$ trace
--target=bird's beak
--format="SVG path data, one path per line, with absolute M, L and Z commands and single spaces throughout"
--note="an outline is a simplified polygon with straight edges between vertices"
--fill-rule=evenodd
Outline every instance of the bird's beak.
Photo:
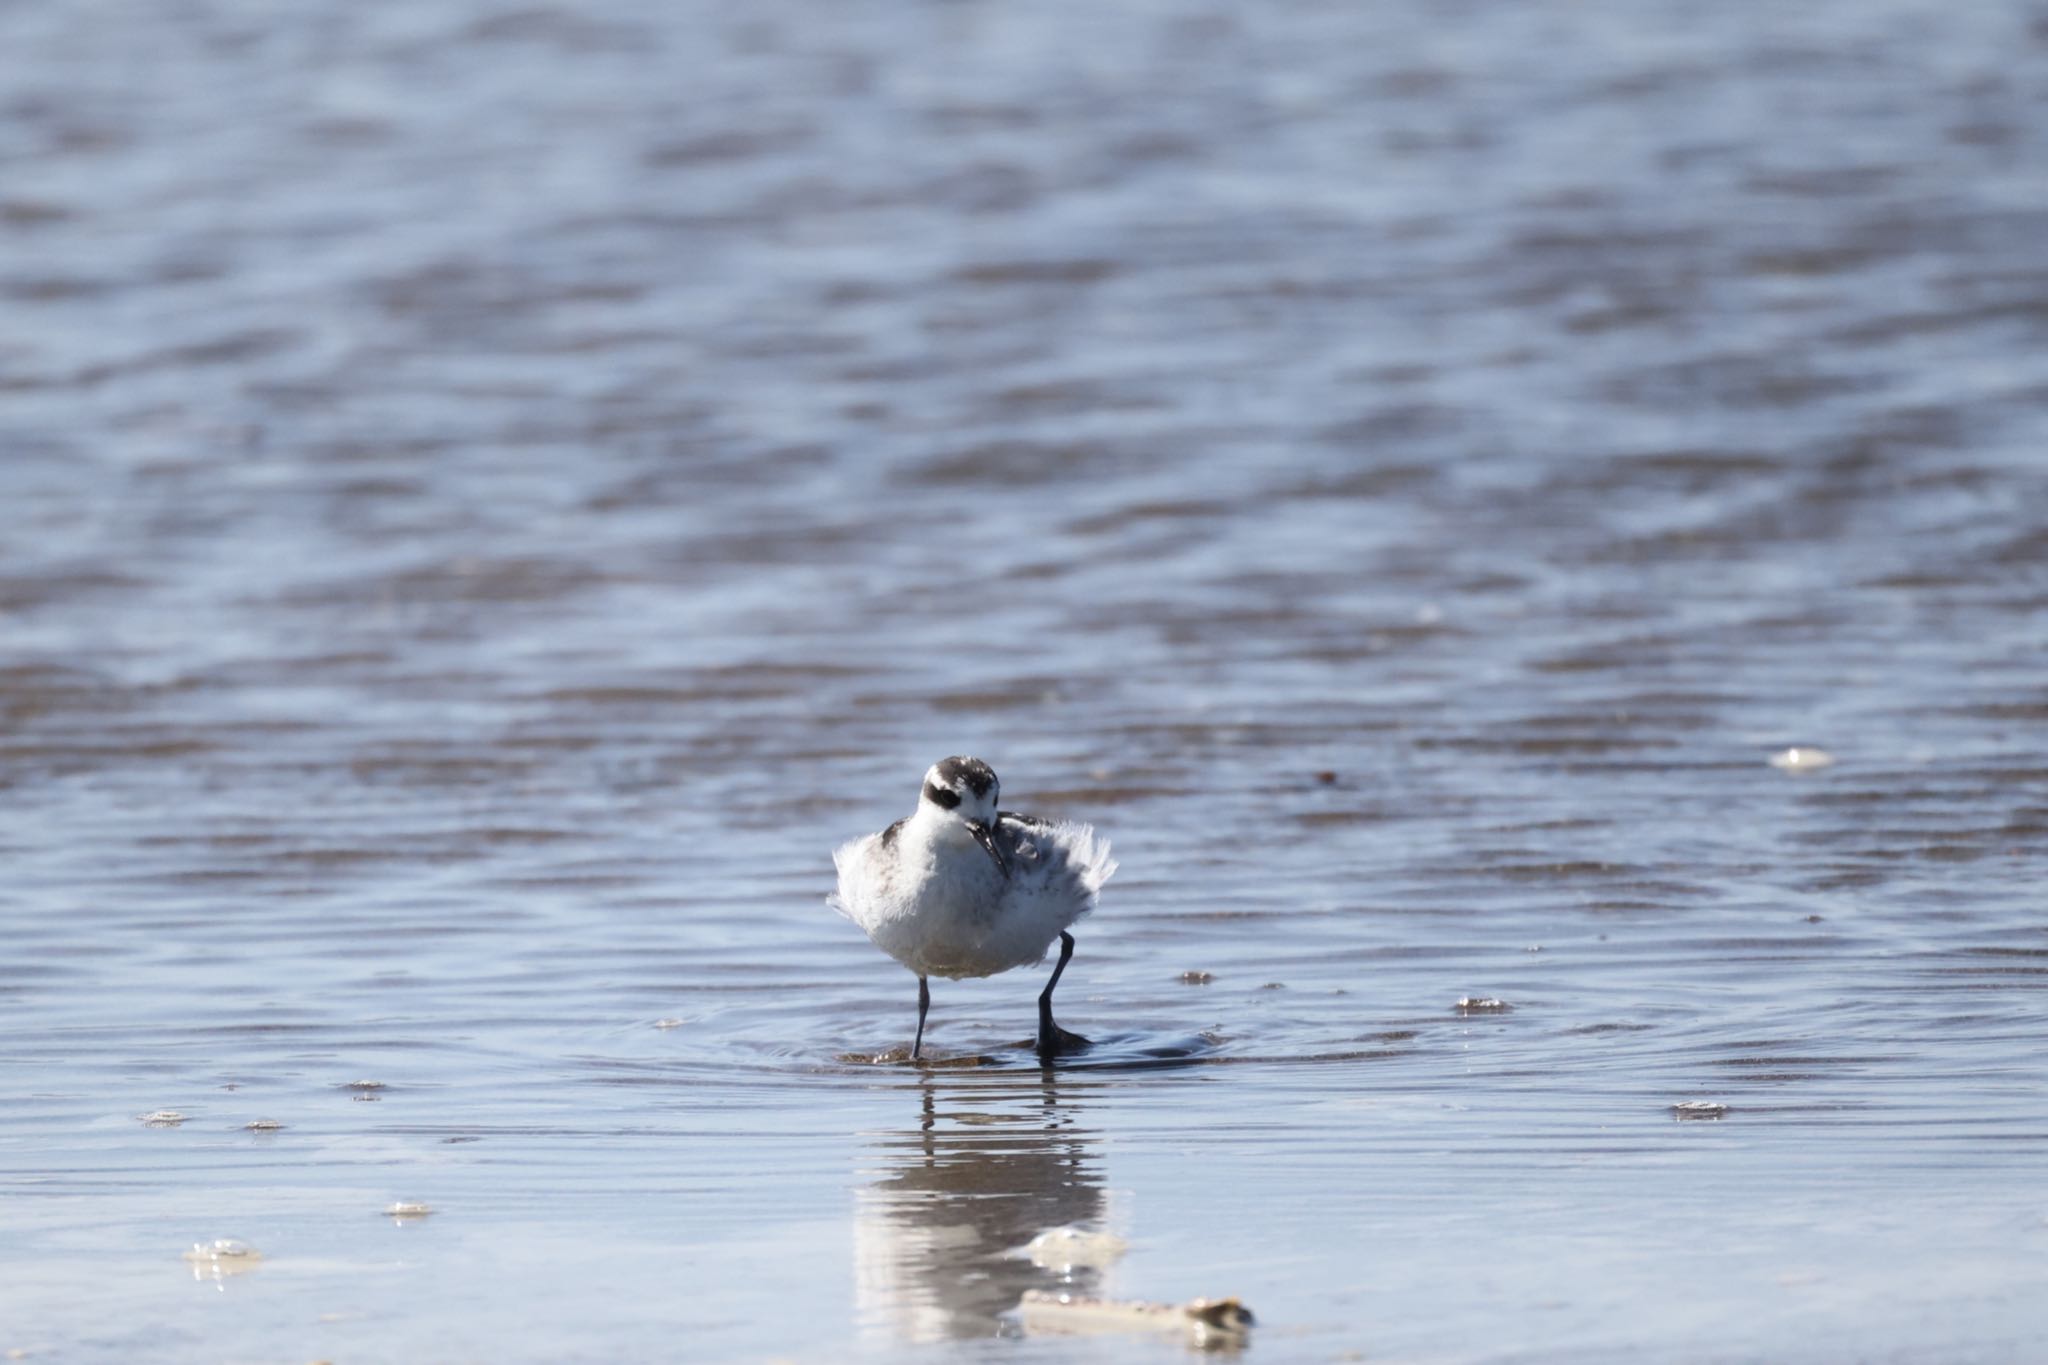
M 1010 873 L 1007 860 L 997 844 L 988 825 L 980 821 L 969 820 L 965 823 L 969 831 L 994 862 L 1002 874 L 1006 876 Z

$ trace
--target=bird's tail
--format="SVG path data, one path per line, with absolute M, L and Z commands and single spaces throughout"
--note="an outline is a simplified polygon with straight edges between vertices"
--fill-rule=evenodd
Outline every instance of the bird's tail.
M 1055 836 L 1065 848 L 1069 870 L 1075 881 L 1092 897 L 1114 874 L 1120 864 L 1111 856 L 1109 840 L 1096 833 L 1091 825 L 1063 821 L 1056 829 Z
M 829 908 L 851 920 L 857 919 L 843 893 L 847 884 L 846 873 L 855 849 L 860 841 L 854 840 L 835 849 L 833 855 L 837 882 L 833 891 L 824 899 Z

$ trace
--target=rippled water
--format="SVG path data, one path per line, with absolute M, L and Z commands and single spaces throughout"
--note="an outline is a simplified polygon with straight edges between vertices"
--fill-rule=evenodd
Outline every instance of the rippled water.
M 48 1360 L 886 1359 L 1180 1359 L 1178 1339 L 1022 1337 L 1018 1296 L 1059 1282 L 1019 1250 L 1055 1224 L 1115 1231 L 1131 1250 L 1075 1285 L 1124 1298 L 1243 1297 L 1260 1359 L 2007 1361 L 2048 1355 L 2048 924 L 2041 893 L 2048 817 L 2048 9 L 1999 3 L 1264 6 L 432 4 L 0 4 L 0 927 L 0 1347 Z M 930 1070 L 859 1062 L 909 1039 L 914 983 L 823 907 L 833 844 L 907 813 L 926 764 L 954 751 L 990 759 L 1013 806 L 1096 821 L 1124 864 L 1061 987 L 1062 1021 L 1100 1046 L 1053 1072 L 1024 1053 L 1038 975 L 938 986 Z M 220 1236 L 263 1253 L 231 1276 L 180 1259 Z M 1766 762 L 1791 744 L 1837 759 L 1802 774 Z

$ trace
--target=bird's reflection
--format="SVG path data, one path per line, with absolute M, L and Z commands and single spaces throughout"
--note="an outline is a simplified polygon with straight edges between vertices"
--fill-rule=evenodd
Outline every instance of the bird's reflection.
M 1102 1293 L 1101 1270 L 1078 1267 L 1066 1273 L 1034 1264 L 1023 1249 L 1039 1232 L 1065 1225 L 1104 1227 L 1109 1212 L 1101 1178 L 1097 1135 L 1082 1124 L 1074 1084 L 1048 1069 L 1032 1075 L 923 1075 L 917 1084 L 913 1126 L 869 1135 L 868 1148 L 874 1179 L 858 1192 L 855 1227 L 856 1291 L 865 1328 L 918 1343 L 997 1335 L 1005 1329 L 1001 1314 L 1015 1307 L 1025 1289 L 1067 1286 L 1088 1294 Z

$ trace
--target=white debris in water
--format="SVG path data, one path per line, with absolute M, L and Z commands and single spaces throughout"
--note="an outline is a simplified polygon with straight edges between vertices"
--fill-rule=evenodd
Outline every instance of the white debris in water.
M 196 1264 L 211 1265 L 223 1263 L 249 1263 L 261 1259 L 261 1253 L 248 1244 L 238 1239 L 222 1238 L 207 1242 L 194 1243 L 191 1248 L 183 1254 L 183 1259 Z
M 1035 1266 L 1066 1275 L 1077 1268 L 1105 1266 L 1124 1256 L 1128 1243 L 1112 1233 L 1075 1226 L 1061 1226 L 1041 1232 L 1024 1249 Z
M 1674 1117 L 1680 1120 L 1719 1120 L 1729 1112 L 1729 1106 L 1724 1103 L 1708 1101 L 1693 1100 L 1680 1102 L 1671 1106 Z
M 1819 770 L 1835 763 L 1834 755 L 1819 748 L 1794 746 L 1774 753 L 1768 759 L 1771 766 L 1785 772 L 1803 772 Z
M 1461 1014 L 1494 1013 L 1503 1013 L 1510 1012 L 1512 1008 L 1508 1003 L 1498 998 L 1490 997 L 1461 997 L 1456 1003 L 1456 1007 Z
M 178 1111 L 165 1109 L 139 1116 L 139 1121 L 149 1126 L 162 1127 L 174 1127 L 186 1122 L 187 1116 Z
M 676 1018 L 663 1018 L 654 1021 L 653 1027 L 659 1030 L 670 1030 L 683 1026 L 684 1020 Z
M 287 1125 L 277 1120 L 264 1118 L 253 1120 L 243 1126 L 245 1131 L 260 1132 L 272 1132 L 284 1129 Z
M 348 1090 L 362 1092 L 380 1091 L 387 1088 L 386 1083 L 371 1079 L 360 1079 L 345 1084 L 342 1088 Z
M 1234 1297 L 1219 1299 L 1196 1298 L 1183 1304 L 1106 1300 L 1067 1293 L 1033 1290 L 1024 1292 L 1017 1309 L 1027 1333 L 1092 1334 L 1133 1331 L 1182 1331 L 1197 1348 L 1210 1349 L 1243 1343 L 1246 1331 L 1254 1322 L 1253 1314 Z
M 423 1218 L 435 1212 L 427 1203 L 419 1202 L 398 1201 L 393 1203 L 383 1210 L 383 1215 L 398 1219 L 412 1219 Z

